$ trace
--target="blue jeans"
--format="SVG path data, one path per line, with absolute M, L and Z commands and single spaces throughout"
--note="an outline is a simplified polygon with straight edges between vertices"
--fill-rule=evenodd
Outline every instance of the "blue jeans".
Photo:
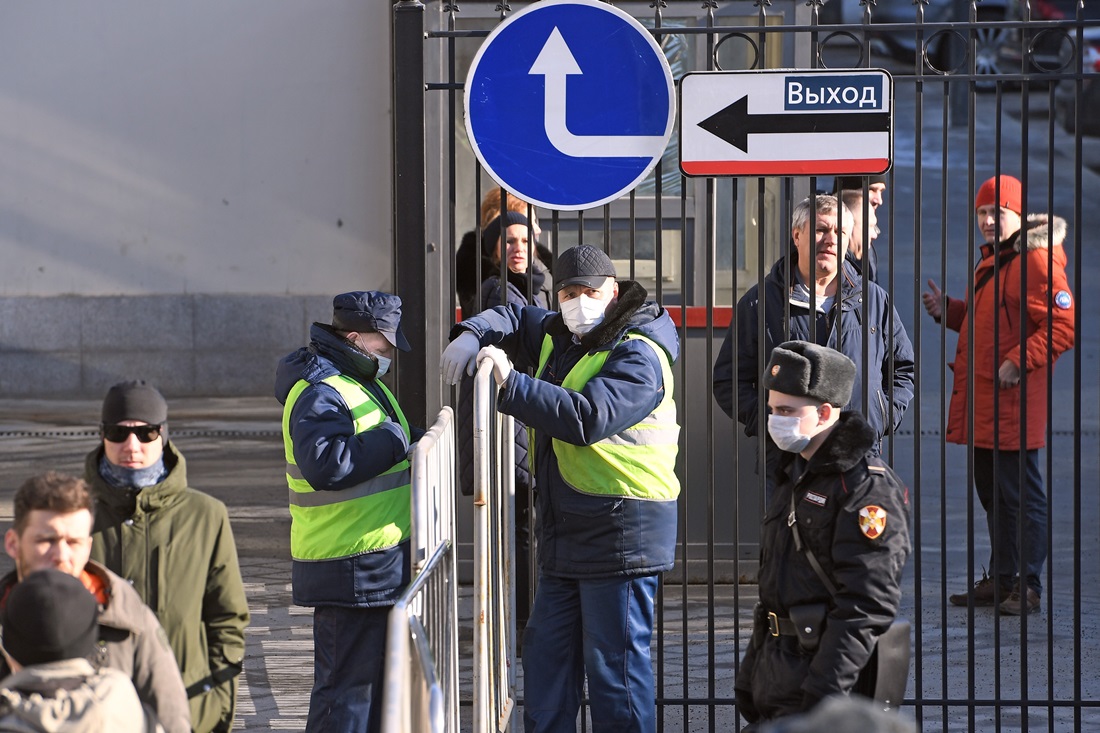
M 1003 586 L 1014 585 L 1018 573 L 1029 587 L 1038 593 L 1042 591 L 1041 573 L 1047 556 L 1047 506 L 1042 477 L 1039 467 L 1037 450 L 1016 451 L 983 449 L 974 448 L 974 470 L 977 495 L 986 513 L 991 549 L 989 573 L 991 577 L 997 577 Z M 1020 484 L 1021 461 L 1024 461 L 1024 485 Z M 1018 527 L 1022 505 L 1023 511 L 1023 529 L 1021 534 Z
M 586 672 L 593 732 L 651 733 L 656 727 L 655 684 L 650 654 L 657 576 L 579 580 L 540 575 L 532 611 L 523 639 L 524 699 L 524 720 L 527 733 L 575 733 Z
M 391 607 L 369 608 L 349 608 L 319 605 L 314 612 L 315 677 L 306 729 L 309 733 L 376 733 L 381 730 L 382 697 L 387 623 Z

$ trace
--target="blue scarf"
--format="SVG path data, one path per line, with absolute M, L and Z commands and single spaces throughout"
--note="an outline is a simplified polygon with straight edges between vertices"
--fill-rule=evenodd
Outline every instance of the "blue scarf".
M 169 472 L 164 463 L 163 453 L 155 463 L 148 467 L 139 469 L 131 469 L 113 464 L 107 460 L 105 455 L 100 458 L 98 470 L 100 475 L 108 485 L 118 489 L 135 489 L 139 491 L 162 482 L 167 476 Z

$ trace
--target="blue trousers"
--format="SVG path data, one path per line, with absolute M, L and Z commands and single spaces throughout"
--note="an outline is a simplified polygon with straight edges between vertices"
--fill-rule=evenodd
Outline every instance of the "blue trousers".
M 315 676 L 306 728 L 307 733 L 378 733 L 381 729 L 382 696 L 387 623 L 390 607 L 370 608 L 349 608 L 321 605 L 315 609 L 313 626 L 315 663 L 314 672 Z
M 1014 584 L 1017 573 L 1037 594 L 1042 592 L 1041 574 L 1047 555 L 1047 506 L 1042 475 L 1039 469 L 1037 450 L 1015 451 L 1000 450 L 995 452 L 990 449 L 974 449 L 974 470 L 977 495 L 985 511 L 991 546 L 989 573 L 1000 580 L 1003 586 Z M 1021 486 L 1020 474 L 1021 462 L 1024 466 L 1024 481 Z M 1021 510 L 1023 514 L 1023 532 L 1019 531 Z
M 523 654 L 524 684 L 524 720 L 526 733 L 575 733 L 586 673 L 593 733 L 652 733 L 656 728 L 655 684 L 650 654 L 657 576 L 579 580 L 540 575 L 532 611 L 524 633 Z

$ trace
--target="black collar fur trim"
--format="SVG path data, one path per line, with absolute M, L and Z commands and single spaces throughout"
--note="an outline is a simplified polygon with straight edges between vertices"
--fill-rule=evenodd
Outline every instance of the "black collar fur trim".
M 848 471 L 857 464 L 874 444 L 876 437 L 875 431 L 858 412 L 844 412 L 831 433 L 811 458 L 807 468 L 816 473 L 832 473 Z
M 642 285 L 635 281 L 620 281 L 618 299 L 611 311 L 597 327 L 580 338 L 581 345 L 589 352 L 598 350 L 618 341 L 635 313 L 645 304 L 648 293 Z

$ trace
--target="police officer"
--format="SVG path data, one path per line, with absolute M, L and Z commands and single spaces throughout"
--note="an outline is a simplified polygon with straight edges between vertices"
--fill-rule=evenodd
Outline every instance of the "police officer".
M 850 399 L 857 368 L 849 358 L 832 349 L 803 341 L 787 341 L 774 349 L 762 380 L 769 393 L 768 433 L 784 453 L 776 472 L 776 490 L 763 518 L 759 578 L 760 603 L 756 610 L 753 636 L 736 678 L 735 693 L 741 714 L 751 723 L 806 711 L 827 695 L 852 693 L 879 640 L 895 619 L 899 607 L 902 569 L 910 551 L 907 490 L 891 468 L 867 454 L 877 435 L 858 412 L 840 412 Z
M 389 609 L 410 580 L 410 470 L 406 457 L 411 443 L 423 433 L 410 427 L 395 398 L 379 379 L 388 372 L 395 349 L 410 350 L 400 327 L 401 301 L 397 296 L 379 291 L 355 291 L 334 297 L 332 324 L 313 323 L 310 344 L 282 359 L 276 374 L 276 396 L 284 406 L 283 433 L 290 498 L 293 602 L 314 608 L 315 679 L 306 730 L 336 733 L 380 730 L 386 625 Z
M 445 379 L 453 384 L 481 358 L 492 358 L 499 388 L 498 409 L 524 422 L 533 433 L 539 581 L 523 642 L 526 732 L 574 732 L 586 675 L 594 731 L 648 732 L 656 729 L 655 691 L 650 649 L 658 574 L 673 567 L 679 486 L 675 471 L 679 429 L 673 399 L 673 365 L 679 353 L 678 335 L 668 313 L 635 281 L 618 282 L 612 261 L 598 248 L 582 245 L 563 252 L 555 269 L 560 313 L 532 306 L 497 306 L 459 324 L 441 361 Z

